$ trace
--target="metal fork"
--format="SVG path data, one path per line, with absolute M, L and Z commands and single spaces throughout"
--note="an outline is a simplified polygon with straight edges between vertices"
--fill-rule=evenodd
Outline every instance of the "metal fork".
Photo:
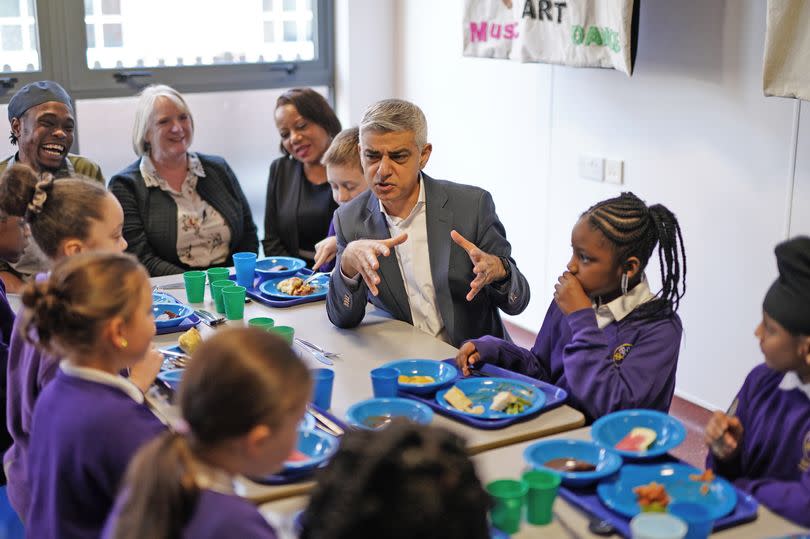
M 331 359 L 340 357 L 340 353 L 336 353 L 327 351 L 320 347 L 310 342 L 295 336 L 295 341 L 307 348 L 309 348 Z
M 308 284 L 315 279 L 321 276 L 330 275 L 330 273 L 324 272 L 314 272 L 308 277 L 303 281 L 303 285 L 301 286 Z
M 219 315 L 215 315 L 205 310 L 201 309 L 198 309 L 194 311 L 197 316 L 204 322 L 211 327 L 215 327 L 226 322 L 225 317 Z

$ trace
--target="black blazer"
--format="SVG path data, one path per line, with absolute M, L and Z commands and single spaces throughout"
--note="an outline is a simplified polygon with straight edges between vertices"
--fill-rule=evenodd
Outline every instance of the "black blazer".
M 177 251 L 177 206 L 170 195 L 157 187 L 147 188 L 140 172 L 140 158 L 113 177 L 109 183 L 109 189 L 118 199 L 124 211 L 124 224 L 123 235 L 128 244 L 127 251 L 136 255 L 152 276 L 176 274 L 192 269 L 180 261 Z M 230 230 L 229 258 L 221 265 L 232 266 L 232 253 L 245 251 L 258 252 L 257 230 L 249 205 L 234 173 L 225 160 L 221 157 L 197 153 L 206 175 L 197 185 L 197 191 L 202 198 L 222 215 Z
M 303 166 L 299 161 L 285 157 L 279 157 L 271 163 L 267 188 L 264 228 L 264 237 L 262 244 L 265 256 L 286 256 L 299 257 L 298 214 L 299 202 L 302 182 L 308 181 L 304 175 Z M 331 217 L 338 205 L 332 201 L 328 207 L 323 208 L 323 212 Z

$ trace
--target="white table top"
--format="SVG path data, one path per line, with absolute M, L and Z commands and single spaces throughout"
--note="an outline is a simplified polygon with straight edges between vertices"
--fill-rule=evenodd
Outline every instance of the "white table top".
M 392 319 L 384 312 L 370 306 L 364 321 L 358 328 L 345 330 L 334 327 L 327 318 L 324 301 L 286 308 L 270 308 L 255 301 L 245 305 L 245 316 L 243 321 L 229 321 L 226 326 L 245 326 L 249 317 L 268 316 L 274 319 L 276 325 L 294 326 L 297 335 L 330 351 L 342 354 L 331 368 L 335 373 L 331 412 L 342 419 L 348 407 L 356 402 L 373 396 L 369 372 L 383 363 L 402 358 L 446 359 L 455 355 L 456 348 L 424 333 L 409 324 Z M 435 413 L 433 423 L 465 437 L 471 454 L 576 428 L 584 424 L 584 416 L 578 411 L 564 405 L 528 421 L 497 430 L 479 430 Z M 267 487 L 248 482 L 243 495 L 258 501 L 263 501 L 300 494 L 308 491 L 312 484 L 306 483 L 274 487 Z M 156 345 L 162 347 L 176 344 L 179 333 L 155 336 Z M 182 282 L 181 275 L 152 278 L 153 285 Z M 303 351 L 300 356 L 313 368 L 325 366 Z M 205 304 L 192 306 L 216 312 L 206 287 Z M 165 290 L 185 302 L 185 291 L 181 289 Z M 214 330 L 200 323 L 199 329 L 204 335 Z
M 512 536 L 515 539 L 542 537 L 553 539 L 560 538 L 600 537 L 589 532 L 588 527 L 589 520 L 585 515 L 562 499 L 558 497 L 554 505 L 554 520 L 548 526 L 533 526 L 524 522 L 520 531 Z M 532 442 L 527 442 L 508 446 L 484 452 L 473 457 L 479 477 L 484 484 L 496 479 L 505 478 L 519 478 L 524 469 L 523 450 Z M 760 505 L 757 520 L 713 534 L 712 537 L 731 539 L 757 539 L 765 537 L 775 537 L 808 532 L 787 521 Z M 282 525 L 288 525 L 294 513 L 306 507 L 307 499 L 304 495 L 263 504 L 260 509 L 263 513 L 270 513 L 274 515 L 273 521 Z M 552 438 L 590 439 L 590 428 L 582 428 L 551 437 Z

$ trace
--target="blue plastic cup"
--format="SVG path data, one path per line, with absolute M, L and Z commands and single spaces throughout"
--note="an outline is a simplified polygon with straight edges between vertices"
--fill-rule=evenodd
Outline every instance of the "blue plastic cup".
M 323 410 L 327 410 L 331 408 L 331 402 L 334 379 L 334 371 L 323 368 L 311 370 L 313 381 L 313 403 L 319 408 Z
M 236 272 L 236 280 L 238 285 L 243 287 L 250 288 L 253 286 L 255 274 L 255 269 L 257 257 L 256 253 L 248 252 L 233 253 L 233 259 Z
M 384 367 L 371 370 L 371 377 L 374 397 L 379 398 L 383 398 L 396 397 L 397 394 L 399 370 Z
M 688 525 L 688 529 L 685 539 L 706 539 L 710 534 L 713 528 L 714 521 L 708 508 L 700 504 L 688 502 L 673 502 L 668 507 L 668 512 L 683 520 Z

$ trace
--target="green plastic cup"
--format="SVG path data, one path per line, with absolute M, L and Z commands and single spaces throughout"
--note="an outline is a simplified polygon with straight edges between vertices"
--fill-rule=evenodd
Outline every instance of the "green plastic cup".
M 229 286 L 221 289 L 221 293 L 225 309 L 225 315 L 228 320 L 242 320 L 244 315 L 244 305 L 246 294 L 246 288 L 241 286 Z
M 552 472 L 541 470 L 531 470 L 523 473 L 522 477 L 523 481 L 527 488 L 527 495 L 526 499 L 527 511 L 527 520 L 530 524 L 537 525 L 545 525 L 550 523 L 553 516 L 552 507 L 557 494 L 561 479 L 560 475 Z
M 274 324 L 274 319 L 267 317 L 256 317 L 248 320 L 248 326 L 257 328 L 262 329 L 266 331 L 272 331 Z
M 223 268 L 217 267 L 215 268 L 209 268 L 206 273 L 207 273 L 210 291 L 212 298 L 214 297 L 213 283 L 220 280 L 228 280 L 230 272 L 229 268 Z
M 295 332 L 294 328 L 290 326 L 274 326 L 269 330 L 276 334 L 287 342 L 291 347 L 293 344 L 294 336 Z
M 228 287 L 237 286 L 234 282 L 228 279 L 222 279 L 211 283 L 211 293 L 216 307 L 216 311 L 220 314 L 225 314 L 225 307 L 221 290 Z
M 490 511 L 491 519 L 493 526 L 509 534 L 515 533 L 519 530 L 522 518 L 522 509 L 527 490 L 527 486 L 521 481 L 509 479 L 501 479 L 489 483 L 486 487 L 487 492 L 491 495 L 494 503 Z
M 183 274 L 184 281 L 187 299 L 188 303 L 201 303 L 204 301 L 204 297 L 206 278 L 206 273 L 203 271 L 196 271 L 188 271 Z

